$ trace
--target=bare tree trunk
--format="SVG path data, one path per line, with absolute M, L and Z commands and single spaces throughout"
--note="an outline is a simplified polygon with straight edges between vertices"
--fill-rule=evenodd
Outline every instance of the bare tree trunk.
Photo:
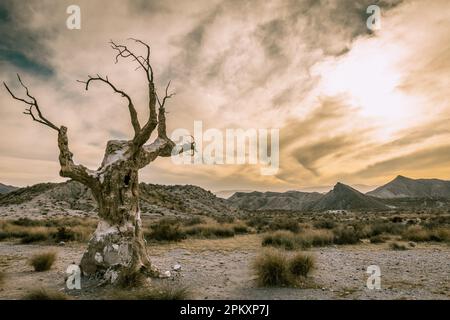
M 103 274 L 113 282 L 121 269 L 125 268 L 132 271 L 141 271 L 151 276 L 157 275 L 157 270 L 153 268 L 146 252 L 139 207 L 139 193 L 138 170 L 132 161 L 128 158 L 129 142 L 123 141 L 109 141 L 102 165 L 96 174 L 100 184 L 98 192 L 94 194 L 97 201 L 100 221 L 97 228 L 88 244 L 88 248 L 81 260 L 81 269 L 85 275 Z

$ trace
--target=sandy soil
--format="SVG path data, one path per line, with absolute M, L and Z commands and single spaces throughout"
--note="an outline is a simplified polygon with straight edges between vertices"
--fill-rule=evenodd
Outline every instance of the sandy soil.
M 177 275 L 175 280 L 168 279 L 163 281 L 178 281 L 190 288 L 195 299 L 450 299 L 450 249 L 448 245 L 422 244 L 405 251 L 393 251 L 385 244 L 374 245 L 366 244 L 347 246 L 316 248 L 308 251 L 316 257 L 317 266 L 311 277 L 313 285 L 309 288 L 260 288 L 256 285 L 254 275 L 251 269 L 252 260 L 262 249 L 259 235 L 245 235 L 227 239 L 209 240 L 190 239 L 179 243 L 149 246 L 148 251 L 157 267 L 163 270 L 171 270 L 174 264 L 178 263 L 183 267 L 180 272 L 171 272 Z M 7 277 L 4 285 L 0 292 L 0 299 L 19 299 L 31 288 L 44 287 L 64 291 L 65 270 L 70 263 L 80 261 L 85 245 L 72 243 L 63 246 L 21 245 L 10 242 L 0 242 L 0 270 L 6 272 Z M 51 271 L 35 273 L 27 263 L 27 259 L 36 253 L 52 249 L 58 253 L 58 259 Z M 366 270 L 368 266 L 375 264 L 381 268 L 381 290 L 369 290 L 366 286 L 367 277 Z M 85 288 L 81 291 L 73 291 L 69 293 L 77 299 L 92 299 L 101 298 L 98 294 L 98 290 Z

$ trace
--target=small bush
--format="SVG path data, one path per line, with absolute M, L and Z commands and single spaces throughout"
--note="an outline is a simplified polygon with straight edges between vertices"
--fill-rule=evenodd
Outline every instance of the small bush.
M 328 230 L 307 230 L 297 235 L 296 240 L 298 246 L 305 249 L 311 247 L 319 247 L 329 245 L 333 243 L 333 233 Z
M 294 275 L 297 276 L 307 277 L 307 276 L 314 267 L 315 263 L 313 258 L 310 256 L 299 253 L 289 260 L 288 267 L 289 272 Z
M 375 235 L 371 237 L 370 238 L 370 242 L 374 244 L 377 244 L 386 242 L 386 236 L 380 235 Z
M 241 223 L 235 223 L 237 224 L 233 224 L 232 227 L 235 234 L 244 234 L 249 232 L 249 229 L 245 224 Z
M 35 289 L 27 293 L 23 298 L 23 300 L 68 300 L 68 296 L 61 292 L 56 291 L 42 288 L 38 289 Z
M 292 219 L 284 218 L 277 218 L 269 224 L 269 229 L 273 231 L 280 230 L 287 230 L 296 233 L 300 231 L 300 227 L 298 221 Z
M 57 229 L 57 231 L 54 235 L 55 240 L 58 242 L 64 241 L 65 242 L 70 241 L 74 241 L 76 237 L 74 232 L 69 228 L 62 226 Z
M 262 246 L 270 246 L 279 247 L 283 248 L 287 250 L 292 250 L 296 248 L 297 247 L 297 243 L 295 235 L 291 232 L 289 231 L 278 231 L 273 233 L 265 235 L 262 241 Z
M 34 220 L 27 218 L 19 218 L 19 219 L 12 221 L 12 224 L 19 226 L 29 227 L 36 226 L 41 226 L 42 224 L 42 222 L 35 220 Z
M 200 225 L 187 228 L 184 231 L 186 235 L 194 236 L 204 238 L 217 238 L 232 237 L 236 234 L 232 227 L 225 225 L 216 225 L 210 224 L 208 225 Z
M 389 246 L 391 250 L 407 250 L 407 247 L 405 245 L 397 243 L 398 242 L 391 242 Z
M 315 222 L 314 221 L 313 227 L 317 229 L 332 229 L 336 227 L 336 223 L 334 221 L 330 220 L 320 220 Z
M 24 244 L 29 244 L 31 243 L 44 241 L 48 240 L 49 236 L 49 234 L 44 232 L 30 232 L 32 233 L 25 234 L 21 239 L 21 243 Z
M 354 244 L 358 243 L 361 237 L 361 235 L 352 227 L 340 227 L 333 229 L 334 237 L 334 243 L 337 244 Z
M 116 283 L 118 287 L 125 289 L 132 288 L 137 288 L 142 287 L 146 284 L 147 280 L 146 276 L 141 272 L 137 271 L 132 271 L 127 269 L 123 269 L 119 274 L 119 276 Z
M 146 238 L 148 239 L 160 241 L 180 241 L 186 237 L 185 233 L 181 229 L 180 224 L 176 221 L 172 219 L 163 219 L 151 226 L 151 232 L 145 234 Z
M 47 253 L 43 253 L 35 255 L 29 260 L 29 264 L 33 267 L 35 271 L 40 272 L 50 270 L 52 266 L 56 259 L 56 253 L 52 252 L 45 252 Z
M 431 229 L 427 229 L 421 226 L 411 226 L 402 233 L 402 239 L 411 241 L 420 242 L 436 241 L 437 242 L 450 242 L 450 229 L 442 228 Z
M 268 251 L 260 256 L 256 258 L 253 264 L 253 268 L 256 274 L 259 285 L 264 286 L 285 286 L 291 284 L 291 278 L 287 267 L 288 265 L 287 260 L 285 256 L 275 251 Z

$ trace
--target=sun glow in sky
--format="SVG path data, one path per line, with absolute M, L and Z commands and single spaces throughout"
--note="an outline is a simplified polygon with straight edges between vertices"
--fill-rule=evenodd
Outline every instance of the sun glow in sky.
M 69 30 L 65 27 L 67 2 L 51 0 L 19 1 L 4 0 L 0 2 L 0 77 L 15 89 L 19 89 L 15 75 L 18 71 L 37 97 L 44 112 L 53 122 L 68 126 L 70 142 L 76 161 L 96 170 L 102 157 L 107 139 L 129 139 L 132 130 L 124 101 L 100 85 L 87 92 L 75 81 L 100 72 L 133 97 L 141 121 L 146 118 L 147 100 L 145 81 L 130 60 L 114 64 L 114 55 L 107 43 L 111 39 L 124 44 L 129 37 L 140 38 L 152 45 L 152 62 L 159 91 L 170 79 L 176 95 L 167 106 L 169 132 L 179 128 L 193 129 L 194 121 L 202 121 L 204 128 L 230 129 L 241 128 L 280 128 L 280 170 L 275 176 L 261 176 L 258 165 L 176 166 L 168 159 L 159 159 L 141 171 L 141 181 L 168 184 L 195 184 L 213 190 L 289 190 L 333 185 L 338 181 L 351 184 L 380 185 L 400 174 L 416 178 L 433 178 L 450 179 L 450 96 L 448 91 L 450 67 L 450 1 L 394 0 L 375 1 L 382 8 L 382 29 L 372 33 L 366 27 L 366 8 L 374 2 L 367 0 L 350 1 L 344 0 L 322 1 L 290 0 L 258 1 L 205 0 L 183 1 L 105 0 L 78 0 L 82 15 L 82 30 Z M 23 106 L 12 100 L 5 90 L 0 90 L 0 182 L 20 186 L 49 181 L 60 181 L 56 139 L 55 134 L 31 121 L 22 114 Z

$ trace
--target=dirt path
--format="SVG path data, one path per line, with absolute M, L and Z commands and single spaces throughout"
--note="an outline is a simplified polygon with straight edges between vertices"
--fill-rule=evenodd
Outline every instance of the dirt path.
M 255 285 L 254 276 L 250 267 L 253 259 L 261 250 L 259 235 L 246 235 L 227 239 L 213 240 L 189 240 L 179 243 L 154 246 L 149 246 L 148 251 L 156 265 L 163 270 L 170 270 L 174 264 L 179 263 L 182 267 L 178 280 L 192 289 L 194 299 L 450 299 L 450 247 L 443 245 L 421 245 L 407 251 L 395 251 L 388 249 L 386 244 L 375 245 L 363 244 L 355 246 L 348 246 L 317 248 L 309 251 L 316 257 L 317 267 L 312 276 L 315 287 L 310 289 L 278 288 L 259 288 Z M 84 249 L 84 245 L 70 244 L 63 246 L 19 245 L 4 241 L 0 245 L 0 269 L 8 274 L 4 287 L 0 291 L 0 299 L 17 299 L 23 296 L 30 288 L 45 287 L 59 290 L 64 288 L 65 270 L 70 263 L 79 261 Z M 58 254 L 58 259 L 54 267 L 49 272 L 35 273 L 27 263 L 27 259 L 34 254 L 46 250 L 55 250 Z M 366 286 L 367 275 L 366 270 L 368 265 L 378 265 L 381 270 L 381 290 L 369 290 Z M 94 292 L 83 294 L 76 294 L 77 298 L 93 299 L 98 298 Z

